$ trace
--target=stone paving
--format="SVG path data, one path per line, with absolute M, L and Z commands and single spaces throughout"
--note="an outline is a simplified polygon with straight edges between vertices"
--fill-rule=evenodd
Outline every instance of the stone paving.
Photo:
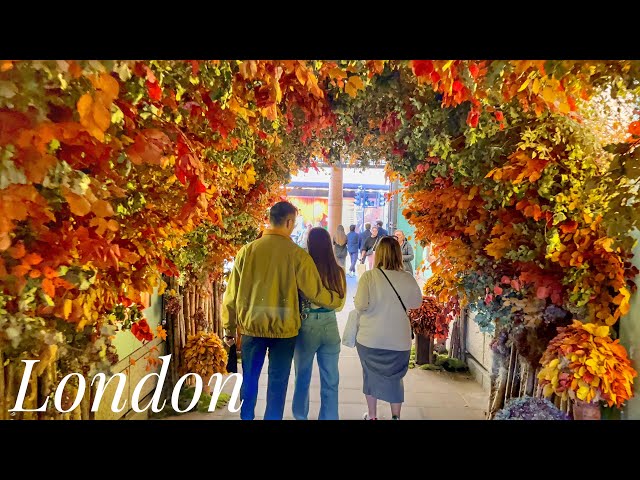
M 405 395 L 401 416 L 402 420 L 483 420 L 488 406 L 488 394 L 469 374 L 422 370 L 415 368 L 409 370 L 404 379 Z M 339 361 L 340 380 L 339 397 L 339 410 L 340 420 L 362 419 L 363 413 L 367 411 L 365 397 L 362 391 L 362 371 L 356 349 L 342 346 Z M 167 419 L 192 420 L 239 419 L 239 412 L 231 412 L 224 407 L 210 413 L 193 412 Z M 320 405 L 320 384 L 317 363 L 315 363 L 310 389 L 310 404 L 309 419 L 317 419 Z M 259 383 L 258 398 L 256 408 L 256 419 L 262 419 L 266 405 L 266 394 L 268 361 L 266 359 Z M 348 277 L 348 299 L 344 309 L 338 315 L 338 323 L 341 333 L 346 323 L 348 313 L 353 307 L 353 299 L 357 286 L 356 278 Z M 285 409 L 284 419 L 293 419 L 291 409 L 294 374 L 292 366 Z M 378 418 L 383 419 L 391 419 L 389 403 L 378 401 Z M 229 385 L 225 385 L 224 391 L 230 393 Z

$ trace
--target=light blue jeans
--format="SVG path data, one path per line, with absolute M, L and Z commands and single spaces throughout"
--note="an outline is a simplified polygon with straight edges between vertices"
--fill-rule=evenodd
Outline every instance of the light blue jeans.
M 309 412 L 309 389 L 313 366 L 313 361 L 316 354 L 319 369 L 321 386 L 321 405 L 318 420 L 338 420 L 338 391 L 339 377 L 338 364 L 341 341 L 338 329 L 335 311 L 328 312 L 309 312 L 308 316 L 303 322 L 297 338 L 294 354 L 295 380 L 295 385 L 292 408 L 294 418 L 298 420 L 306 420 Z

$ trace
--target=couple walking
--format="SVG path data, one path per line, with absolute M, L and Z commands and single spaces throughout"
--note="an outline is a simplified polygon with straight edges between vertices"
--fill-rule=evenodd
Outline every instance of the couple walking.
M 267 399 L 264 419 L 282 419 L 292 360 L 294 364 L 295 382 L 292 410 L 295 419 L 307 419 L 309 408 L 309 389 L 314 359 L 317 355 L 321 387 L 321 403 L 319 419 L 338 419 L 338 364 L 341 342 L 335 312 L 343 308 L 346 295 L 346 280 L 344 270 L 337 264 L 330 234 L 323 228 L 311 228 L 307 244 L 308 253 L 293 242 L 290 237 L 295 225 L 297 209 L 289 202 L 279 202 L 270 209 L 270 226 L 259 239 L 243 247 L 236 257 L 223 300 L 222 317 L 226 345 L 234 345 L 237 326 L 242 332 L 242 367 L 243 373 L 241 419 L 254 420 L 259 379 L 267 352 L 269 357 Z M 357 337 L 357 346 L 363 368 L 364 390 L 369 408 L 367 418 L 374 419 L 376 398 L 391 402 L 393 414 L 399 416 L 399 405 L 403 401 L 402 378 L 407 371 L 411 339 L 408 320 L 400 306 L 403 297 L 406 308 L 415 308 L 421 304 L 422 295 L 414 278 L 403 271 L 400 244 L 392 237 L 387 237 L 381 243 L 376 255 L 376 265 L 383 268 L 362 277 L 354 302 L 360 314 L 360 327 Z M 385 275 L 397 285 L 398 299 L 387 283 L 387 291 L 382 290 Z M 392 299 L 398 303 L 394 307 L 390 305 Z

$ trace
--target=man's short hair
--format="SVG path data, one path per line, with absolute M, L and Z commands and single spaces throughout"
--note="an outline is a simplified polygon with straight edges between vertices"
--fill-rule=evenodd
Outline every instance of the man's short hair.
M 291 216 L 295 216 L 297 214 L 298 210 L 294 205 L 289 202 L 281 201 L 272 206 L 269 213 L 269 217 L 270 223 L 274 226 L 281 226 L 285 223 L 287 218 Z
M 354 230 L 355 232 L 356 225 L 352 224 L 349 226 L 349 230 L 353 232 Z
M 379 227 L 382 227 L 383 223 L 381 220 L 377 220 L 377 222 L 376 222 Z
M 367 222 L 364 226 L 366 230 L 369 230 L 371 228 L 371 224 Z

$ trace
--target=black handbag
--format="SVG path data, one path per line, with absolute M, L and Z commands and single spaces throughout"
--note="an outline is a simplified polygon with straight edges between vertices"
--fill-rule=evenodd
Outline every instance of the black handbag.
M 237 373 L 237 364 L 238 360 L 237 355 L 237 346 L 235 343 L 229 348 L 227 366 L 227 372 L 232 373 Z
M 394 291 L 404 310 L 408 318 L 408 313 L 406 308 L 400 296 L 395 288 L 387 276 L 384 272 L 381 267 L 378 267 L 378 268 L 384 276 Z M 415 337 L 412 326 L 411 328 L 411 339 L 414 339 Z

